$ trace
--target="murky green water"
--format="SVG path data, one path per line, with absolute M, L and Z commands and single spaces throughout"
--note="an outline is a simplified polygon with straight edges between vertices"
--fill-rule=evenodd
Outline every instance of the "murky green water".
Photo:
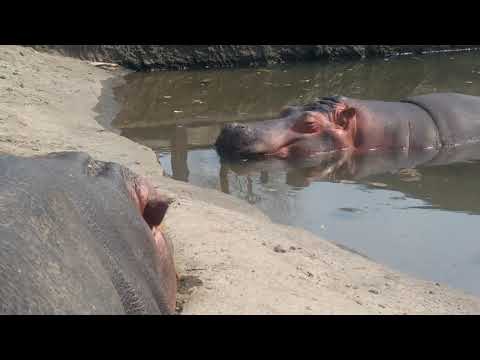
M 342 175 L 318 179 L 319 166 L 285 167 L 282 163 L 233 166 L 221 165 L 212 145 L 223 124 L 234 121 L 248 121 L 277 116 L 282 107 L 289 104 L 306 102 L 320 96 L 336 94 L 366 99 L 397 100 L 405 96 L 434 92 L 451 91 L 480 96 L 480 53 L 455 53 L 349 63 L 325 64 L 302 64 L 259 69 L 133 74 L 126 77 L 128 83 L 115 91 L 123 106 L 113 125 L 126 137 L 153 148 L 158 154 L 163 167 L 176 179 L 227 192 L 257 206 L 277 222 L 298 226 L 360 252 L 375 260 L 407 273 L 460 288 L 480 295 L 480 238 L 477 233 L 480 228 L 480 161 L 467 161 L 439 166 L 419 166 L 414 169 L 390 169 L 386 172 L 362 176 Z M 368 160 L 378 164 L 382 159 Z

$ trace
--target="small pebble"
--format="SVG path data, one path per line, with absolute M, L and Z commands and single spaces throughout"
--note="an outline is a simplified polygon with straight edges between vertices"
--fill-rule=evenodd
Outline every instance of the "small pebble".
M 370 182 L 369 185 L 376 187 L 384 188 L 388 186 L 387 184 L 375 182 Z
M 273 250 L 278 253 L 284 253 L 287 251 L 284 249 L 279 245 L 278 245 L 276 246 L 275 246 Z
M 362 211 L 359 209 L 347 207 L 342 207 L 344 208 L 339 208 L 340 211 L 353 213 L 360 212 Z
M 369 291 L 370 293 L 378 295 L 379 293 L 379 291 L 375 289 L 370 289 Z

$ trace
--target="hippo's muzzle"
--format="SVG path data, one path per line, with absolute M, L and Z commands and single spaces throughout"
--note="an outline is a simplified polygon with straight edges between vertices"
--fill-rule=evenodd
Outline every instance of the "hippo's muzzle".
M 233 123 L 224 126 L 215 143 L 215 146 L 218 153 L 222 158 L 236 158 L 249 157 L 259 152 L 255 150 L 255 145 L 258 140 L 258 131 L 255 129 L 245 124 Z

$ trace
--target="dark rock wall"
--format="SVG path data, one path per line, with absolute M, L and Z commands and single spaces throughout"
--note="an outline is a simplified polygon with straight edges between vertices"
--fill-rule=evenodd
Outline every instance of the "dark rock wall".
M 68 56 L 72 56 L 86 60 L 116 63 L 131 69 L 143 71 L 165 69 L 209 68 L 241 67 L 262 65 L 288 62 L 322 60 L 347 59 L 380 56 L 389 56 L 403 52 L 411 52 L 420 53 L 424 51 L 476 47 L 476 45 L 31 45 L 36 49 L 42 51 L 56 52 Z

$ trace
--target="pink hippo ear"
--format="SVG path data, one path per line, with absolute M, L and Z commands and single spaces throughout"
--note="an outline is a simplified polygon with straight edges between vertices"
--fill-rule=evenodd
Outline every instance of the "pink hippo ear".
M 356 126 L 356 115 L 357 113 L 355 109 L 350 107 L 338 113 L 334 121 L 336 125 L 340 127 L 344 130 L 354 129 Z

